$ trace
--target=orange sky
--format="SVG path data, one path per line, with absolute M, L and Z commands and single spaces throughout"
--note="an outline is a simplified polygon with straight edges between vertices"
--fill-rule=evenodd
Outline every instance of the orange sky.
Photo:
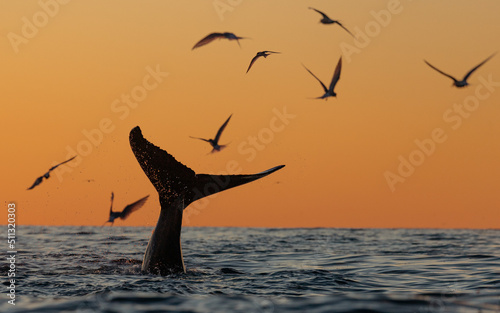
M 468 1 L 463 0 L 423 1 L 370 0 L 350 1 L 139 1 L 116 0 L 104 1 L 17 1 L 0 1 L 0 52 L 2 163 L 2 206 L 14 200 L 17 205 L 17 224 L 58 225 L 101 225 L 107 218 L 110 194 L 114 190 L 116 210 L 150 193 L 151 197 L 143 208 L 125 221 L 117 221 L 115 225 L 155 225 L 160 208 L 156 192 L 134 158 L 128 142 L 128 131 L 139 124 L 145 137 L 199 173 L 219 173 L 234 165 L 244 173 L 258 172 L 280 164 L 287 166 L 266 178 L 195 203 L 185 211 L 184 225 L 198 226 L 500 228 L 500 195 L 496 188 L 500 185 L 500 144 L 496 139 L 500 133 L 500 86 L 485 81 L 500 82 L 500 55 L 493 58 L 470 77 L 468 89 L 451 88 L 452 81 L 426 66 L 423 59 L 457 78 L 500 48 L 498 40 L 500 33 L 500 3 L 496 0 Z M 343 55 L 342 77 L 336 87 L 337 97 L 326 101 L 309 99 L 323 94 L 320 86 L 302 67 L 301 62 L 328 85 L 339 56 Z M 230 145 L 223 151 L 209 156 L 210 146 L 189 136 L 212 137 L 229 114 L 234 114 L 220 141 Z M 207 33 L 229 31 L 246 38 L 239 48 L 236 42 L 221 40 L 192 51 L 191 47 Z M 31 191 L 25 189 L 49 168 L 71 156 L 75 150 L 80 157 Z M 356 40 L 338 26 L 320 24 L 318 13 L 307 9 L 310 5 L 339 20 L 357 36 Z M 283 52 L 257 61 L 248 75 L 244 73 L 256 51 L 271 50 Z M 415 165 L 413 170 L 400 165 L 401 159 L 409 160 L 411 156 Z M 416 139 L 427 144 L 427 154 L 419 152 Z M 94 144 L 89 144 L 84 132 L 95 134 Z M 131 94 L 137 99 L 128 107 L 124 99 Z M 289 116 L 285 123 L 275 118 L 285 111 Z M 108 132 L 101 137 L 96 135 L 99 126 Z M 400 178 L 389 184 L 387 176 Z M 253 146 L 250 137 L 256 137 L 258 146 Z M 464 114 L 457 110 L 465 104 Z

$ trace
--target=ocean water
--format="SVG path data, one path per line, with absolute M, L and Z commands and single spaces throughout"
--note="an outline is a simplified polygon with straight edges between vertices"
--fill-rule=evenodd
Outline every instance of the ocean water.
M 188 274 L 174 275 L 165 277 L 141 274 L 140 270 L 142 259 L 152 228 L 147 227 L 60 227 L 18 226 L 17 231 L 16 306 L 8 304 L 8 262 L 1 262 L 4 290 L 0 305 L 1 312 L 309 312 L 500 312 L 500 230 L 333 229 L 206 228 L 184 227 L 182 235 L 183 252 Z

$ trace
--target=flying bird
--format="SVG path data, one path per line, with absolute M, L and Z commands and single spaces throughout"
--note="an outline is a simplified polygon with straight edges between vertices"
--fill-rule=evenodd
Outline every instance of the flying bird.
M 239 44 L 239 39 L 248 39 L 245 37 L 239 37 L 232 33 L 228 32 L 223 32 L 225 33 L 212 33 L 208 35 L 199 41 L 193 46 L 192 50 L 199 47 L 203 46 L 215 40 L 216 39 L 222 39 L 224 38 L 230 40 L 236 40 L 239 46 L 241 47 L 240 42 Z
M 192 137 L 190 138 L 202 140 L 208 142 L 213 148 L 211 152 L 212 153 L 216 152 L 214 151 L 219 151 L 227 146 L 225 145 L 219 145 L 218 143 L 220 138 L 223 131 L 227 125 L 232 115 L 232 113 L 229 117 L 219 129 L 214 139 L 207 139 L 196 137 L 189 136 Z
M 345 30 L 352 36 L 354 37 L 354 35 L 345 27 L 337 20 L 334 20 L 329 17 L 324 13 L 314 8 L 310 7 L 308 8 L 311 9 L 317 12 L 323 16 L 323 18 L 319 21 L 323 24 L 337 24 Z
M 107 223 L 110 222 L 112 227 L 116 218 L 120 218 L 124 220 L 132 213 L 136 211 L 142 207 L 147 200 L 149 196 L 149 195 L 146 196 L 137 201 L 126 206 L 122 211 L 118 212 L 113 212 L 113 206 L 114 194 L 112 191 L 111 198 L 111 203 L 109 216 L 109 220 L 104 223 L 103 226 Z
M 27 188 L 27 190 L 31 190 L 32 189 L 38 185 L 43 181 L 43 178 L 48 179 L 50 176 L 50 172 L 57 168 L 59 166 L 68 162 L 72 161 L 72 160 L 77 157 L 75 156 L 71 158 L 52 167 L 43 175 L 37 178 L 31 187 Z
M 468 84 L 467 80 L 471 74 L 475 71 L 481 66 L 493 57 L 496 53 L 494 53 L 482 62 L 473 68 L 466 74 L 462 80 L 458 80 L 452 76 L 443 72 L 435 67 L 425 60 L 424 61 L 425 63 L 438 72 L 452 79 L 453 81 L 453 85 L 459 88 L 461 88 L 467 86 Z
M 325 94 L 320 97 L 315 98 L 317 99 L 326 99 L 329 97 L 336 97 L 336 92 L 335 94 L 334 89 L 336 85 L 339 80 L 341 71 L 342 61 L 342 57 L 340 57 L 340 58 L 334 72 L 329 88 L 327 88 L 323 82 L 311 72 L 308 68 L 304 66 L 304 67 L 315 79 L 319 81 L 324 90 Z
M 254 56 L 250 63 L 250 64 L 246 72 L 247 74 L 248 72 L 256 60 L 260 57 L 268 58 L 267 57 L 267 56 L 273 53 L 277 53 L 279 54 L 281 52 L 267 51 L 261 51 L 257 53 L 256 56 Z

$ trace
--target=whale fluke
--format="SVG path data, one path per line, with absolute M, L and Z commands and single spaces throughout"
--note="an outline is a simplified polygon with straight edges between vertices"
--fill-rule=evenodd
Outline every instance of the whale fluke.
M 166 275 L 173 273 L 185 272 L 180 239 L 183 210 L 191 203 L 206 196 L 250 182 L 268 175 L 284 167 L 284 164 L 256 174 L 240 175 L 221 175 L 197 174 L 191 169 L 176 160 L 172 155 L 151 143 L 143 137 L 141 130 L 138 126 L 131 130 L 129 139 L 132 150 L 136 158 L 144 172 L 158 192 L 161 208 L 160 215 L 155 229 L 151 237 L 143 260 L 142 271 L 155 274 Z
M 194 201 L 218 192 L 245 184 L 264 177 L 284 167 L 284 165 L 280 165 L 267 170 L 256 174 L 240 175 L 219 175 L 197 174 L 197 180 L 195 186 L 195 198 L 192 200 Z

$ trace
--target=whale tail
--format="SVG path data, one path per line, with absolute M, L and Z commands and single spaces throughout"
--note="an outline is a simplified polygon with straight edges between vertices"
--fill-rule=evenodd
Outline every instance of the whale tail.
M 141 130 L 137 125 L 130 133 L 130 144 L 133 152 L 138 162 L 145 173 L 158 192 L 161 200 L 169 204 L 181 195 L 185 206 L 192 202 L 215 193 L 235 187 L 258 179 L 266 176 L 284 167 L 284 165 L 277 166 L 257 174 L 239 175 L 219 175 L 197 174 L 191 169 L 180 162 L 167 152 L 151 143 L 143 137 Z
M 144 172 L 156 189 L 159 195 L 161 209 L 157 224 L 149 241 L 142 264 L 142 271 L 155 274 L 166 275 L 173 273 L 185 273 L 180 239 L 183 210 L 192 202 L 215 193 L 244 184 L 266 176 L 284 167 L 284 165 L 278 166 L 257 174 L 241 175 L 220 175 L 196 174 L 193 170 L 179 162 L 170 154 L 146 140 L 143 136 L 139 127 L 134 127 L 130 133 L 130 145 L 137 160 Z
M 284 167 L 284 165 L 280 165 L 267 170 L 256 174 L 238 175 L 218 175 L 202 174 L 198 174 L 196 183 L 194 187 L 195 193 L 194 201 L 221 191 L 225 190 L 245 184 L 264 177 Z

